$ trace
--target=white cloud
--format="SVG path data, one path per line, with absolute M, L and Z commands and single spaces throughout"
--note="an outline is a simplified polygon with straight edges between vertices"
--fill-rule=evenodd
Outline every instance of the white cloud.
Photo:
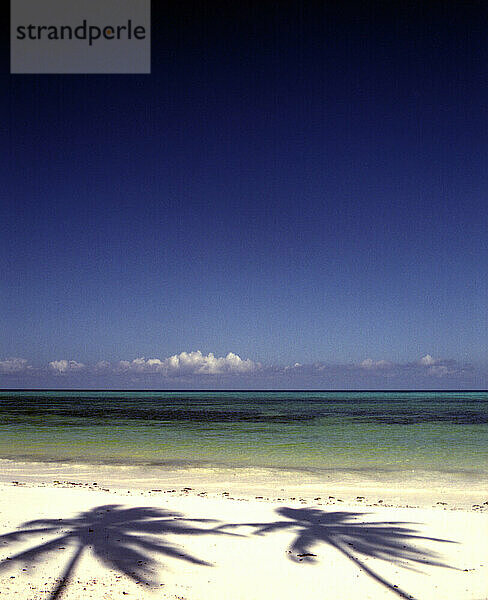
M 22 358 L 9 358 L 0 362 L 0 374 L 10 374 L 19 373 L 27 370 L 32 369 L 27 360 Z
M 111 364 L 110 362 L 105 360 L 101 360 L 95 364 L 94 368 L 96 372 L 105 371 L 107 371 L 111 369 Z
M 453 370 L 448 367 L 444 365 L 433 365 L 428 369 L 428 373 L 431 375 L 439 377 L 456 373 L 456 370 Z
M 85 369 L 85 365 L 83 363 L 72 360 L 60 359 L 62 360 L 51 361 L 49 364 L 49 368 L 57 374 L 64 374 L 70 372 L 77 372 Z
M 162 360 L 158 358 L 147 359 L 143 357 L 129 361 L 125 360 L 118 363 L 118 371 L 137 373 L 160 373 L 165 376 L 192 375 L 209 375 L 232 374 L 247 373 L 258 368 L 259 364 L 254 362 L 249 359 L 243 360 L 237 354 L 230 352 L 224 357 L 215 357 L 213 353 L 203 355 L 201 351 L 194 351 L 192 352 L 182 352 Z
M 284 371 L 286 371 L 294 369 L 299 369 L 304 366 L 301 363 L 297 362 L 296 362 L 292 365 L 288 365 L 284 367 Z
M 430 354 L 427 354 L 415 362 L 397 363 L 393 363 L 385 360 L 375 361 L 370 358 L 364 360 L 360 363 L 360 367 L 367 370 L 383 369 L 387 369 L 386 375 L 391 374 L 398 374 L 396 375 L 407 374 L 417 376 L 434 376 L 441 377 L 447 375 L 452 375 L 460 372 L 460 367 L 455 361 L 449 360 L 445 360 L 433 358 Z
M 445 360 L 437 359 L 433 358 L 429 353 L 421 358 L 419 362 L 426 370 L 427 375 L 439 377 L 455 374 L 460 372 L 459 364 L 458 366 L 455 361 L 449 360 Z
M 289 376 L 293 374 L 304 376 L 319 377 L 328 377 L 332 378 L 345 376 L 352 377 L 359 376 L 363 378 L 367 376 L 382 377 L 386 380 L 390 381 L 395 378 L 406 378 L 414 381 L 420 379 L 425 380 L 426 377 L 434 377 L 456 376 L 467 373 L 470 369 L 470 365 L 462 365 L 454 360 L 433 358 L 430 354 L 411 362 L 395 362 L 387 360 L 375 360 L 371 358 L 367 358 L 358 363 L 326 363 L 320 362 L 303 365 L 286 366 L 280 371 Z
M 373 359 L 369 358 L 367 358 L 361 362 L 360 366 L 365 369 L 384 369 L 389 367 L 393 365 L 389 361 L 383 360 L 374 361 Z
M 427 354 L 421 358 L 419 362 L 423 365 L 428 366 L 436 364 L 438 361 L 431 356 L 430 354 Z

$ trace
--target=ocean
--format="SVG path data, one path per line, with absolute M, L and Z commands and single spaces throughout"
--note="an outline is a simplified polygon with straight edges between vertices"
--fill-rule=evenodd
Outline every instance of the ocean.
M 321 474 L 337 472 L 370 474 L 401 479 L 415 474 L 427 481 L 430 476 L 454 477 L 479 482 L 488 481 L 488 392 L 247 392 L 19 391 L 1 391 L 0 396 L 0 458 L 26 461 L 145 466 L 176 469 L 209 468 L 241 469 L 246 468 L 281 469 Z

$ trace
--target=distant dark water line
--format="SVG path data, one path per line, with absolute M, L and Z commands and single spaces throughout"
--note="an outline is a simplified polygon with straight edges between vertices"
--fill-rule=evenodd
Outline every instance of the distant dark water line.
M 289 424 L 317 422 L 323 419 L 344 419 L 350 422 L 401 425 L 413 425 L 438 422 L 466 425 L 488 424 L 488 394 L 477 393 L 473 394 L 419 393 L 404 394 L 384 393 L 380 396 L 368 392 L 362 395 L 355 393 L 339 396 L 335 393 L 317 395 L 313 393 L 268 393 L 258 396 L 255 392 L 186 394 L 146 393 L 138 395 L 133 392 L 100 395 L 72 393 L 62 394 L 57 391 L 40 395 L 17 392 L 0 393 L 0 423 L 11 424 L 18 422 L 47 426 L 63 425 L 77 427 L 82 419 L 84 426 L 111 422 L 115 427 L 119 422 L 128 421 L 151 424 L 162 424 L 166 422 L 225 423 L 242 422 L 270 424 Z
M 36 418 L 22 418 L 22 425 L 34 425 L 38 427 L 72 427 L 103 426 L 109 424 L 115 427 L 119 424 L 124 424 L 128 421 L 137 422 L 147 427 L 160 427 L 170 422 L 179 423 L 192 423 L 207 424 L 232 423 L 236 421 L 236 415 L 212 415 L 207 413 L 185 414 L 157 412 L 151 415 L 137 415 L 129 413 L 110 415 L 105 411 L 99 414 L 88 412 L 73 412 L 51 414 L 49 420 L 41 421 Z M 449 423 L 453 425 L 471 425 L 488 424 L 488 415 L 481 413 L 449 413 L 442 415 L 421 415 L 417 416 L 407 415 L 382 416 L 372 415 L 356 415 L 349 413 L 345 417 L 357 423 L 415 426 L 424 423 Z M 325 415 L 298 415 L 282 416 L 248 415 L 238 414 L 239 422 L 291 425 L 300 422 L 320 420 Z M 20 425 L 18 417 L 23 413 L 16 413 L 9 416 L 0 415 L 0 425 Z M 78 418 L 77 422 L 69 420 L 73 418 Z M 55 416 L 63 418 L 56 421 Z

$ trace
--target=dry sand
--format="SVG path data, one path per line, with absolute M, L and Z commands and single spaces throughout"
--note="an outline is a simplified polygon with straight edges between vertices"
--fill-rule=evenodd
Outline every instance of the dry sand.
M 4 461 L 0 489 L 0 598 L 24 600 L 150 598 L 181 600 L 284 600 L 311 599 L 352 600 L 396 598 L 474 600 L 488 600 L 488 492 L 484 498 L 479 490 L 452 490 L 439 498 L 439 490 L 386 489 L 383 495 L 377 485 L 367 490 L 339 489 L 333 485 L 303 484 L 296 480 L 258 481 L 248 475 L 225 483 L 209 473 L 182 473 L 156 479 L 115 467 L 96 470 L 92 467 L 23 464 Z M 478 502 L 469 508 L 460 499 L 476 497 Z

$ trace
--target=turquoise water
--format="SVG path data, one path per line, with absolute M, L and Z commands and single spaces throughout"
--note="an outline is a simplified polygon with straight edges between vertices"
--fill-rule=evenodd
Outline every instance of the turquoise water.
M 462 472 L 484 477 L 488 476 L 488 393 L 484 392 L 205 392 L 72 392 L 44 391 L 40 392 L 0 392 L 0 458 L 46 461 L 128 464 L 192 467 L 266 467 L 320 471 L 337 470 L 388 472 L 423 470 L 447 473 Z

